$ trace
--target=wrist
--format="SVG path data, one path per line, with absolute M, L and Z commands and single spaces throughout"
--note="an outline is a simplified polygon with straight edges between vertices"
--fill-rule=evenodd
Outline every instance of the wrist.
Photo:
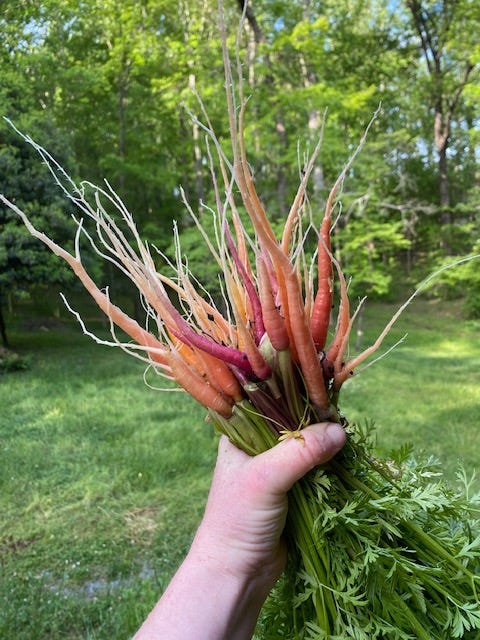
M 168 587 L 136 636 L 133 640 L 197 640 L 202 637 L 211 640 L 251 640 L 261 608 L 270 590 L 272 583 L 260 575 L 255 576 L 247 572 L 238 571 L 234 563 L 230 561 L 224 553 L 214 554 L 208 545 L 203 546 L 196 540 Z
M 270 573 L 243 571 L 239 570 L 234 560 L 227 554 L 222 553 L 214 554 L 208 549 L 203 548 L 194 544 L 184 562 L 183 569 L 200 581 L 200 591 L 204 597 L 204 613 L 207 617 L 214 616 L 217 620 L 218 625 L 215 636 L 208 636 L 218 640 L 242 640 L 252 637 L 260 611 L 276 579 L 272 579 Z
M 231 532 L 214 532 L 209 524 L 204 527 L 202 522 L 197 532 L 188 555 L 204 561 L 211 571 L 244 585 L 252 585 L 264 600 L 280 576 L 286 563 L 286 545 L 282 539 L 278 539 L 277 543 L 273 546 L 270 539 L 266 548 L 261 542 L 261 534 L 254 542 L 246 540 L 236 536 Z

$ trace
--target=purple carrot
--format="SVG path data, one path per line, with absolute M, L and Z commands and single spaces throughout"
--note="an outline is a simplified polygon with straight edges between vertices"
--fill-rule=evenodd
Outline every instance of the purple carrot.
M 253 311 L 253 319 L 255 342 L 257 346 L 258 346 L 265 332 L 265 328 L 264 324 L 261 303 L 257 291 L 244 266 L 240 259 L 227 223 L 225 221 L 224 229 L 225 235 L 230 252 L 244 285 Z
M 223 361 L 236 367 L 244 373 L 248 379 L 253 379 L 255 375 L 246 353 L 234 348 L 219 344 L 212 339 L 204 335 L 198 333 L 184 318 L 165 293 L 157 289 L 156 296 L 161 302 L 162 306 L 167 312 L 178 329 L 174 329 L 170 324 L 167 324 L 168 329 L 173 335 L 184 343 L 190 346 L 194 346 L 207 353 Z
M 249 379 L 255 377 L 247 355 L 243 352 L 232 347 L 221 345 L 206 336 L 196 333 L 180 315 L 176 320 L 178 325 L 182 325 L 180 331 L 168 328 L 172 335 L 185 344 L 189 346 L 193 346 L 227 363 L 236 367 Z

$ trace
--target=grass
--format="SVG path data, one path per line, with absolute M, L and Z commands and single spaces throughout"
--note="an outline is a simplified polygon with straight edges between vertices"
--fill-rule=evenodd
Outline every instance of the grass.
M 441 460 L 446 476 L 453 480 L 460 465 L 469 470 L 480 467 L 480 322 L 464 321 L 455 306 L 435 301 L 419 300 L 410 307 L 399 320 L 388 339 L 388 344 L 393 344 L 408 333 L 404 341 L 393 352 L 347 383 L 343 393 L 342 408 L 351 421 L 373 420 L 376 424 L 378 445 L 383 454 L 408 442 L 418 451 L 422 449 Z M 384 305 L 372 305 L 365 321 L 365 345 L 370 344 L 378 332 L 378 326 L 384 326 L 396 308 Z
M 86 639 L 129 638 L 154 603 L 186 551 L 202 513 L 215 457 L 216 441 L 210 426 L 203 423 L 203 411 L 184 395 L 157 393 L 146 388 L 142 379 L 143 365 L 119 352 L 93 344 L 68 322 L 47 331 L 16 328 L 9 337 L 19 355 L 30 355 L 29 368 L 0 376 L 0 635 L 3 640 Z M 462 321 L 451 306 L 421 300 L 410 308 L 394 331 L 390 344 L 408 330 L 410 335 L 396 351 L 347 384 L 341 406 L 350 420 L 373 419 L 378 426 L 378 447 L 383 453 L 408 441 L 440 458 L 451 480 L 460 461 L 470 473 L 479 463 L 480 326 Z M 393 309 L 374 304 L 367 309 L 364 324 L 366 345 Z
M 31 370 L 2 377 L 0 383 L 0 478 L 1 492 L 0 553 L 0 635 L 1 639 L 70 638 L 125 638 L 132 632 L 170 576 L 186 550 L 203 508 L 217 446 L 210 428 L 203 424 L 202 411 L 182 395 L 156 393 L 145 388 L 142 378 L 143 367 L 120 353 L 93 344 L 74 328 L 33 334 L 15 333 L 11 339 L 18 351 L 33 354 Z

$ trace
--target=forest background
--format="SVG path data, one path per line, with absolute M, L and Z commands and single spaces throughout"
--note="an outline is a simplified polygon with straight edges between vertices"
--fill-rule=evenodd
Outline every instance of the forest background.
M 322 134 L 323 146 L 310 188 L 311 209 L 320 211 L 331 184 L 357 145 L 374 113 L 380 110 L 371 127 L 365 148 L 347 177 L 334 246 L 347 274 L 354 274 L 353 291 L 373 297 L 397 297 L 401 286 L 414 284 L 442 263 L 479 251 L 480 43 L 480 4 L 474 0 L 256 0 L 247 7 L 241 45 L 243 72 L 251 95 L 247 115 L 247 144 L 257 184 L 270 216 L 282 224 L 306 157 Z M 141 233 L 169 255 L 173 220 L 178 221 L 183 247 L 193 271 L 207 287 L 215 288 L 216 274 L 181 202 L 180 186 L 208 228 L 208 216 L 199 203 L 214 205 L 203 129 L 190 115 L 201 113 L 195 93 L 200 94 L 219 139 L 228 137 L 216 0 L 101 0 L 24 2 L 2 1 L 0 19 L 0 113 L 52 153 L 72 176 L 101 184 L 106 177 L 136 217 Z M 71 237 L 69 204 L 62 199 L 36 152 L 3 120 L 0 124 L 0 189 L 61 242 Z M 47 285 L 75 286 L 58 260 L 30 236 L 11 212 L 0 207 L 0 309 L 14 311 L 17 298 L 43 294 Z M 468 314 L 480 316 L 480 274 L 475 261 L 441 278 L 434 293 L 443 297 L 462 297 Z M 244 0 L 224 2 L 233 42 Z M 105 282 L 124 290 L 124 285 L 105 272 Z M 4 312 L 0 317 L 3 342 L 8 341 Z M 91 269 L 102 270 L 92 257 Z

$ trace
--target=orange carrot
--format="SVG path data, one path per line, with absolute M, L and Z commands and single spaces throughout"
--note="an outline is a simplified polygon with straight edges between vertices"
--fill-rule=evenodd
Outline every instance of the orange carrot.
M 216 388 L 226 396 L 237 402 L 241 400 L 243 396 L 241 387 L 236 377 L 225 362 L 201 350 L 195 350 L 197 358 L 202 364 L 209 382 Z
M 339 277 L 340 289 L 340 301 L 336 328 L 334 337 L 326 352 L 326 356 L 325 360 L 329 363 L 334 363 L 337 359 L 345 337 L 349 330 L 350 318 L 350 305 L 348 297 L 347 284 L 341 268 L 335 260 L 334 262 Z
M 259 255 L 256 262 L 257 274 L 263 318 L 267 334 L 273 347 L 277 350 L 287 349 L 289 345 L 289 340 L 284 318 L 282 316 L 278 307 L 276 306 L 270 280 L 264 258 Z
M 182 359 L 174 350 L 168 353 L 168 361 L 174 377 L 177 382 L 196 400 L 203 406 L 213 410 L 226 418 L 231 417 L 233 403 L 225 396 L 217 390 Z
M 201 350 L 182 342 L 171 333 L 173 350 L 180 356 L 184 363 L 194 370 L 204 379 L 212 385 L 218 391 L 235 401 L 240 401 L 243 397 L 240 385 L 233 373 L 228 367 L 225 362 Z
M 289 271 L 285 273 L 285 287 L 288 303 L 288 318 L 299 362 L 309 396 L 310 401 L 322 410 L 326 410 L 331 406 L 324 380 L 323 372 L 310 331 L 309 322 L 304 312 L 302 299 L 296 271 L 291 267 Z
M 333 273 L 331 255 L 330 228 L 331 224 L 331 220 L 330 216 L 325 216 L 321 225 L 318 244 L 318 256 L 317 260 L 318 280 L 318 287 L 310 318 L 310 328 L 317 351 L 321 351 L 324 349 L 327 337 L 331 313 L 333 293 Z

